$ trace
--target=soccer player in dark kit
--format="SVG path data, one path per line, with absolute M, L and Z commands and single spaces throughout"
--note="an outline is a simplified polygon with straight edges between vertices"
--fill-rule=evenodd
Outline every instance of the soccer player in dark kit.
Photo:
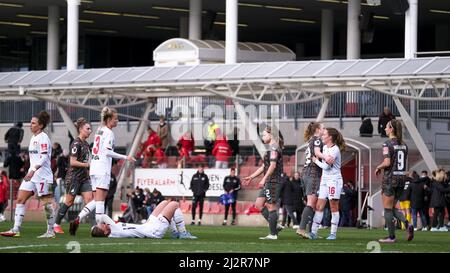
M 277 240 L 278 231 L 282 229 L 277 226 L 278 219 L 277 198 L 282 177 L 283 169 L 282 151 L 284 142 L 281 133 L 277 132 L 274 128 L 267 126 L 263 132 L 262 140 L 264 144 L 269 144 L 269 150 L 264 155 L 264 164 L 250 176 L 243 178 L 243 185 L 247 185 L 255 178 L 261 174 L 265 174 L 258 185 L 261 190 L 255 202 L 256 207 L 261 210 L 261 213 L 265 219 L 269 222 L 270 234 L 264 237 L 260 237 L 260 239 L 267 240 Z
M 402 126 L 400 121 L 396 120 L 390 120 L 386 126 L 385 131 L 389 138 L 383 145 L 383 155 L 384 159 L 382 163 L 376 168 L 375 173 L 378 177 L 382 170 L 384 171 L 382 182 L 382 200 L 384 208 L 384 218 L 389 232 L 389 236 L 378 241 L 381 243 L 396 243 L 394 217 L 405 224 L 407 228 L 407 241 L 411 241 L 414 236 L 414 227 L 406 219 L 402 212 L 395 208 L 395 204 L 396 204 L 403 191 L 406 178 L 406 168 L 408 152 L 408 147 L 404 142 L 402 136 Z

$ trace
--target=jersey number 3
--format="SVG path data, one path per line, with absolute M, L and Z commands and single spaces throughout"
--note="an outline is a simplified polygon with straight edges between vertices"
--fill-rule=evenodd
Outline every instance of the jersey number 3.
M 100 139 L 101 138 L 98 134 L 95 138 L 93 150 L 92 151 L 94 155 L 97 155 L 99 151 Z

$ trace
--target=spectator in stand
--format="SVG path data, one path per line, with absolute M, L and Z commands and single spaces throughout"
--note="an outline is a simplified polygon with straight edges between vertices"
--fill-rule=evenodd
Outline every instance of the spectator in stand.
M 414 179 L 414 173 L 411 174 L 412 181 L 406 191 L 410 199 L 410 201 L 414 230 L 418 230 L 417 221 L 417 214 L 418 212 L 421 219 L 422 231 L 427 231 L 428 223 L 425 214 L 428 213 L 424 210 L 425 202 L 425 197 L 427 194 L 427 190 L 426 181 L 429 177 L 422 177 Z
M 221 169 L 225 169 L 228 168 L 229 158 L 232 154 L 231 148 L 230 147 L 224 135 L 218 135 L 216 139 L 213 150 L 212 149 L 212 154 L 215 158 L 215 168 Z
M 448 219 L 447 227 L 450 228 L 450 194 L 446 194 L 446 204 Z M 446 188 L 449 188 L 450 186 L 450 171 L 447 171 L 446 173 L 445 180 L 445 184 Z
M 5 171 L 0 172 L 0 222 L 2 222 L 6 220 L 5 216 L 3 214 L 8 205 L 9 193 L 9 183 L 7 175 Z
M 441 169 L 433 172 L 433 176 L 431 190 L 431 198 L 430 205 L 433 209 L 433 222 L 432 226 L 431 231 L 448 231 L 447 227 L 444 226 L 445 205 L 445 194 L 450 193 L 450 188 L 444 188 L 445 171 Z
M 151 214 L 158 204 L 165 200 L 165 199 L 161 192 L 154 188 L 155 189 L 151 192 L 153 193 L 148 194 L 146 199 L 145 201 L 145 205 L 147 210 L 147 214 L 150 215 L 152 215 Z
M 362 115 L 361 119 L 362 121 L 362 123 L 359 129 L 360 135 L 362 137 L 372 137 L 373 135 L 373 126 L 371 120 L 371 118 L 366 116 L 367 115 Z
M 155 161 L 154 162 L 158 167 L 159 168 L 167 168 L 167 158 L 165 155 L 164 150 L 160 147 L 158 148 L 157 148 L 154 154 Z
M 161 148 L 164 152 L 165 151 L 169 143 L 169 127 L 165 120 L 165 117 L 161 115 L 159 120 L 159 124 L 157 130 L 157 134 L 161 141 Z
M 232 214 L 232 220 L 231 225 L 235 225 L 236 223 L 236 207 L 238 191 L 239 191 L 241 187 L 241 183 L 239 177 L 236 176 L 236 173 L 235 168 L 231 168 L 230 175 L 224 178 L 223 187 L 226 194 L 232 194 L 234 202 L 232 204 L 231 202 Z M 223 225 L 227 225 L 228 211 L 229 213 L 230 204 L 226 204 L 228 205 L 225 205 L 225 211 Z
M 179 140 L 178 143 L 180 143 L 182 148 L 184 148 L 184 151 L 188 153 L 189 156 L 191 156 L 194 149 L 195 143 L 193 135 L 190 131 L 186 131 Z
M 352 181 L 346 181 L 343 186 L 343 188 L 341 192 L 340 203 L 340 208 L 341 220 L 339 226 L 342 227 L 352 227 L 353 225 L 352 209 L 353 201 L 357 194 L 357 193 L 354 188 L 353 183 Z
M 54 195 L 57 206 L 59 206 L 61 194 L 65 192 L 65 183 L 66 175 L 69 163 L 69 160 L 68 153 L 65 149 L 61 154 L 57 156 L 56 161 L 56 186 Z
M 306 204 L 305 199 L 304 189 L 304 185 L 299 172 L 295 172 L 293 177 L 291 179 L 292 186 L 294 199 L 293 200 L 293 205 L 295 217 L 297 221 L 298 222 L 294 222 L 293 230 L 294 229 L 298 229 L 300 224 L 302 212 Z
M 147 168 L 149 167 L 155 152 L 157 148 L 161 146 L 161 141 L 159 137 L 155 131 L 149 125 L 148 128 L 148 137 L 144 144 L 141 146 L 143 146 L 143 150 L 142 152 L 144 156 L 144 161 L 143 159 L 142 167 Z
M 8 145 L 7 152 L 8 150 L 9 155 L 16 154 L 20 153 L 20 143 L 22 142 L 24 134 L 24 130 L 22 129 L 23 125 L 22 122 L 18 122 L 15 126 L 10 128 L 6 133 L 4 137 L 5 141 Z
M 287 223 L 287 227 L 289 227 L 289 222 L 288 216 L 292 221 L 292 222 L 294 226 L 298 222 L 294 214 L 294 200 L 296 197 L 294 194 L 293 183 L 290 177 L 289 177 L 284 173 L 283 172 L 282 182 L 279 189 L 281 202 L 280 203 L 283 209 L 283 214 L 281 226 L 282 224 L 283 228 L 286 227 L 286 221 Z
M 144 203 L 144 199 L 145 197 L 141 188 L 137 187 L 133 194 L 132 195 L 132 200 L 135 210 L 136 216 L 137 214 L 137 219 L 135 220 L 138 224 L 142 219 L 146 219 L 146 211 L 144 215 L 143 213 Z
M 395 119 L 395 116 L 392 114 L 390 109 L 388 108 L 390 107 L 384 107 L 384 108 L 383 112 L 379 115 L 378 126 L 378 133 L 379 133 L 381 137 L 387 137 L 386 132 L 385 130 L 386 126 L 390 120 Z
M 51 162 L 51 169 L 53 173 L 54 177 L 57 171 L 57 159 L 63 152 L 63 150 L 61 146 L 58 142 L 54 142 L 52 145 Z
M 8 170 L 10 182 L 11 183 L 13 184 L 13 199 L 17 199 L 16 198 L 21 181 L 23 178 L 25 174 L 24 167 L 24 162 L 20 156 L 16 154 L 12 154 L 14 155 L 9 156 L 4 163 L 3 167 L 7 168 L 8 166 L 10 170 Z M 29 166 L 29 162 L 28 160 L 28 164 Z
M 425 182 L 426 189 L 424 199 L 424 206 L 423 208 L 425 213 L 426 221 L 427 224 L 430 229 L 431 227 L 431 220 L 429 212 L 431 197 L 431 180 L 428 175 L 428 173 L 426 170 L 422 170 L 420 178 Z
M 204 144 L 206 151 L 205 155 L 207 156 L 208 162 L 209 167 L 212 167 L 213 162 L 213 158 L 211 157 L 212 153 L 212 152 L 216 138 L 217 130 L 219 127 L 215 122 L 213 117 L 212 116 L 208 123 L 207 131 L 207 135 L 204 141 Z
M 184 148 L 180 142 L 177 143 L 177 148 L 179 156 L 177 164 L 177 168 L 185 168 L 188 163 L 189 165 L 190 159 L 190 157 L 188 151 Z
M 240 142 L 238 138 L 238 128 L 234 128 L 234 134 L 232 139 L 228 140 L 229 145 L 232 150 L 232 155 L 234 158 L 235 161 L 236 159 L 236 158 L 239 154 L 239 144 Z M 241 164 L 243 160 L 240 157 L 238 162 L 239 166 Z
M 191 225 L 195 225 L 195 216 L 196 212 L 197 204 L 199 205 L 199 214 L 198 225 L 201 225 L 201 222 L 203 214 L 203 205 L 206 194 L 206 192 L 209 188 L 209 180 L 208 176 L 204 172 L 204 168 L 202 164 L 198 164 L 198 170 L 193 176 L 191 180 L 189 189 L 193 191 L 192 208 L 192 220 Z

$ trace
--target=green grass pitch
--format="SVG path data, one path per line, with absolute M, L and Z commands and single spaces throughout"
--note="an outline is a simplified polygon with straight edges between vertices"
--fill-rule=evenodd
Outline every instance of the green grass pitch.
M 67 232 L 52 239 L 37 239 L 36 237 L 45 231 L 46 225 L 42 222 L 24 222 L 20 238 L 12 238 L 0 237 L 0 253 L 11 252 L 39 252 L 68 253 L 74 250 L 74 245 L 79 245 L 80 253 L 95 252 L 114 252 L 119 253 L 142 252 L 177 253 L 191 253 L 196 252 L 211 253 L 215 252 L 226 253 L 238 252 L 255 253 L 280 252 L 293 253 L 310 252 L 333 253 L 362 253 L 377 250 L 376 240 L 386 236 L 386 231 L 379 229 L 374 230 L 347 228 L 338 229 L 338 240 L 330 241 L 324 239 L 312 240 L 307 240 L 299 238 L 292 229 L 285 229 L 279 235 L 278 240 L 270 241 L 259 240 L 258 237 L 267 235 L 269 229 L 262 227 L 216 226 L 187 226 L 188 230 L 200 238 L 196 240 L 177 240 L 171 239 L 167 236 L 163 239 L 128 239 L 94 238 L 90 237 L 88 224 L 81 224 L 77 236 L 69 236 L 68 231 L 68 224 L 63 224 L 63 229 Z M 450 232 L 416 232 L 414 240 L 410 242 L 405 241 L 405 231 L 397 230 L 397 243 L 389 245 L 381 245 L 379 251 L 384 252 L 450 252 Z M 11 222 L 0 223 L 0 230 L 5 231 L 11 227 Z M 319 230 L 319 235 L 325 237 L 330 229 Z

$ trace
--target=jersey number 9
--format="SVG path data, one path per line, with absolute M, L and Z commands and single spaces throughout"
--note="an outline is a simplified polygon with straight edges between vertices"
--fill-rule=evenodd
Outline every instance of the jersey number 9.
M 405 166 L 405 156 L 404 151 L 398 151 L 397 154 L 397 169 L 400 171 L 404 170 Z

